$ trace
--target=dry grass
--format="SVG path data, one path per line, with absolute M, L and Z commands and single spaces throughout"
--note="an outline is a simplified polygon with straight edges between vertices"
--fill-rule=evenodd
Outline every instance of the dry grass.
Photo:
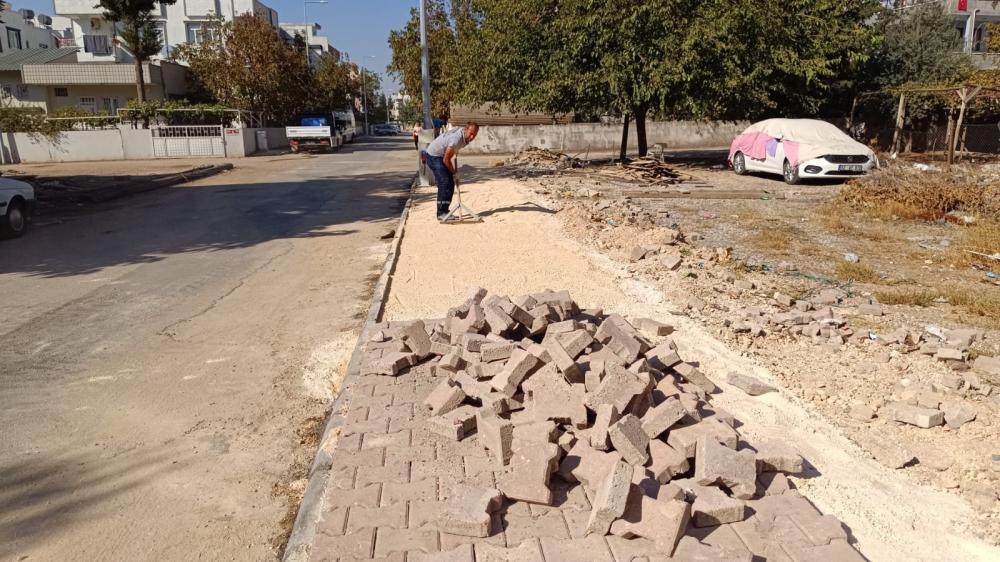
M 780 253 L 788 253 L 793 243 L 800 233 L 794 228 L 785 224 L 776 224 L 763 227 L 753 236 L 752 240 L 757 246 L 770 251 Z
M 932 306 L 939 298 L 945 300 L 955 308 L 955 314 L 961 321 L 993 329 L 1000 329 L 1000 296 L 989 290 L 982 290 L 975 286 L 951 287 L 936 289 L 922 287 L 916 288 L 898 288 L 875 291 L 875 295 L 879 302 L 889 305 L 906 305 L 924 307 Z
M 1000 181 L 983 171 L 926 172 L 897 166 L 876 172 L 869 176 L 851 182 L 840 192 L 840 202 L 851 208 L 859 210 L 876 217 L 927 220 L 937 220 L 955 211 L 1000 221 Z
M 902 289 L 880 290 L 875 292 L 875 296 L 880 303 L 891 305 L 906 305 L 924 307 L 931 306 L 939 296 L 939 292 L 935 290 L 924 288 L 906 288 Z
M 818 217 L 818 223 L 832 233 L 841 234 L 849 234 L 855 231 L 854 221 L 851 220 L 848 213 L 843 207 L 833 203 L 828 203 L 816 209 Z
M 861 283 L 876 283 L 880 281 L 881 275 L 875 270 L 869 266 L 858 263 L 840 262 L 835 265 L 835 276 L 842 281 L 851 281 Z
M 958 243 L 953 246 L 952 257 L 956 262 L 963 265 L 984 267 L 996 271 L 1000 270 L 1000 261 L 980 255 L 981 254 L 991 255 L 1000 253 L 1000 222 L 984 222 L 968 227 L 964 232 Z

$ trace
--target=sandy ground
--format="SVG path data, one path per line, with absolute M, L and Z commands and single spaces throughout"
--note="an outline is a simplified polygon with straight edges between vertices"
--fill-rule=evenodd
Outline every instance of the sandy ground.
M 680 328 L 674 337 L 686 360 L 700 362 L 703 370 L 718 382 L 729 371 L 749 372 L 782 386 L 781 380 L 762 364 L 720 340 L 700 322 L 671 314 L 679 308 L 668 300 L 661 290 L 638 278 L 623 264 L 572 240 L 562 226 L 554 206 L 516 181 L 490 178 L 489 172 L 471 173 L 463 169 L 466 202 L 485 217 L 483 225 L 438 225 L 433 217 L 433 196 L 429 190 L 423 190 L 410 216 L 386 311 L 387 320 L 440 317 L 474 285 L 503 294 L 514 295 L 548 288 L 568 289 L 581 306 L 595 306 L 631 317 L 649 317 L 674 323 Z M 797 447 L 816 470 L 795 482 L 824 512 L 832 513 L 848 525 L 862 552 L 875 561 L 910 560 L 996 560 L 1000 551 L 970 536 L 964 525 L 976 515 L 961 498 L 916 483 L 874 462 L 869 456 L 806 403 L 787 390 L 753 399 L 722 384 L 726 391 L 714 399 L 746 425 L 741 429 L 754 438 L 782 438 Z M 489 163 L 485 158 L 476 163 L 483 168 Z
M 250 159 L 245 167 L 202 181 L 115 201 L 58 223 L 40 226 L 23 238 L 0 243 L 0 292 L 5 298 L 5 318 L 0 335 L 0 560 L 274 560 L 280 557 L 329 406 L 355 342 L 389 243 L 382 236 L 395 228 L 412 177 L 413 159 L 405 141 L 361 143 L 330 155 Z

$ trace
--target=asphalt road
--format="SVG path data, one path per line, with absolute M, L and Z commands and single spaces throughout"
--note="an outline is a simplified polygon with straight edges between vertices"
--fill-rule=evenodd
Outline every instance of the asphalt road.
M 248 159 L 236 171 L 184 186 L 146 193 L 58 221 L 49 216 L 24 239 L 0 242 L 0 516 L 0 560 L 272 560 L 279 556 L 336 382 L 350 354 L 389 242 L 382 238 L 395 227 L 416 164 L 409 138 L 363 140 L 331 155 L 289 155 Z

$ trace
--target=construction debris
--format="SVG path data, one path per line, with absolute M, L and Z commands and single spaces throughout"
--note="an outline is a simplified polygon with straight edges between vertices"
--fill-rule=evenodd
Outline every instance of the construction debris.
M 663 556 L 713 556 L 727 553 L 695 539 L 695 528 L 749 523 L 748 513 L 761 519 L 740 531 L 754 534 L 748 545 L 760 544 L 763 551 L 747 552 L 745 558 L 832 545 L 829 533 L 812 540 L 811 531 L 840 523 L 817 512 L 782 475 L 802 472 L 803 458 L 780 441 L 761 444 L 757 449 L 740 438 L 733 417 L 709 402 L 718 389 L 707 374 L 680 358 L 669 336 L 674 328 L 647 318 L 635 322 L 598 310 L 581 311 L 566 291 L 547 291 L 509 299 L 477 290 L 443 319 L 385 326 L 381 335 L 367 344 L 362 372 L 396 377 L 418 364 L 435 377 L 423 401 L 430 415 L 421 425 L 438 439 L 461 441 L 474 435 L 488 456 L 496 486 L 457 481 L 436 521 L 439 531 L 461 536 L 484 537 L 492 533 L 491 514 L 501 508 L 500 500 L 550 506 L 556 499 L 552 477 L 585 488 L 591 511 L 578 536 L 614 534 L 624 539 L 647 539 Z M 772 522 L 784 515 L 811 541 L 785 544 Z M 937 422 L 963 423 L 975 413 L 950 404 Z M 755 394 L 774 390 L 760 381 L 733 375 L 729 381 Z M 845 542 L 836 553 L 843 561 L 864 559 Z M 910 419 L 928 425 L 925 411 Z M 895 410 L 900 416 L 913 414 L 902 405 Z

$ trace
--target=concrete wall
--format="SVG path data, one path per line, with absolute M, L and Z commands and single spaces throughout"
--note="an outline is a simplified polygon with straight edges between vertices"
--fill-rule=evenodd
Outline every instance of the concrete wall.
M 124 159 L 153 159 L 152 136 L 151 131 L 147 129 L 139 129 L 123 128 L 118 131 L 120 133 Z
M 511 126 L 483 126 L 475 141 L 462 151 L 468 154 L 510 154 L 532 146 L 564 152 L 579 152 L 583 151 L 602 152 L 618 150 L 621 140 L 622 128 L 620 124 L 607 125 L 599 123 L 576 123 L 564 125 Z M 736 136 L 751 123 L 676 121 L 662 122 L 647 122 L 646 127 L 648 144 L 663 143 L 670 149 L 728 147 Z M 634 125 L 630 127 L 629 146 L 632 151 L 638 148 Z

